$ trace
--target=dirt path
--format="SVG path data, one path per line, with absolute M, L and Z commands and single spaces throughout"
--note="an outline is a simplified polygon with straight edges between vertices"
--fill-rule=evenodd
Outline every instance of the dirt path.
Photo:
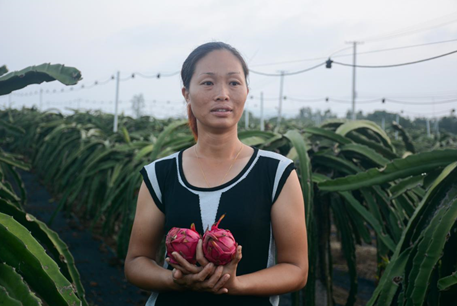
M 81 225 L 76 217 L 72 216 L 65 218 L 63 213 L 59 213 L 52 225 L 51 228 L 58 233 L 68 246 L 75 259 L 76 265 L 80 273 L 82 282 L 86 292 L 86 299 L 92 305 L 102 306 L 123 305 L 145 305 L 149 293 L 139 289 L 127 282 L 123 273 L 123 266 L 119 264 L 114 252 L 102 241 L 93 236 L 88 230 Z M 58 203 L 53 202 L 51 196 L 39 182 L 36 175 L 23 171 L 19 171 L 24 182 L 27 192 L 27 202 L 26 211 L 32 214 L 44 222 L 48 222 Z

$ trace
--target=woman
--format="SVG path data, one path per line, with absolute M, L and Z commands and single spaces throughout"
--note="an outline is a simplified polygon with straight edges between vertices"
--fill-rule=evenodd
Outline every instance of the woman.
M 139 192 L 136 214 L 125 264 L 126 278 L 136 286 L 153 292 L 146 305 L 279 305 L 279 294 L 298 290 L 306 284 L 308 270 L 307 239 L 302 192 L 293 162 L 284 156 L 242 144 L 237 135 L 237 128 L 249 90 L 247 85 L 248 67 L 238 51 L 226 43 L 214 42 L 202 45 L 195 49 L 184 62 L 181 73 L 183 84 L 182 93 L 187 103 L 190 126 L 197 141 L 194 146 L 153 162 L 141 170 L 144 180 Z M 164 268 L 158 265 L 156 259 L 160 243 L 168 231 L 173 227 L 189 228 L 192 222 L 201 234 L 225 213 L 226 216 L 219 226 L 231 231 L 239 244 L 234 259 L 225 266 L 215 266 L 204 258 L 201 240 L 196 250 L 198 265 L 192 265 L 177 253 L 168 254 Z M 172 255 L 178 264 L 168 264 Z

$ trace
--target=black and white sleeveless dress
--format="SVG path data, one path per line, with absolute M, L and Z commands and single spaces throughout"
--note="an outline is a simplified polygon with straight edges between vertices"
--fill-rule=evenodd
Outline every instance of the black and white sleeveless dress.
M 180 227 L 189 228 L 191 223 L 195 223 L 197 229 L 201 234 L 224 214 L 227 214 L 220 224 L 220 228 L 229 229 L 239 244 L 243 246 L 243 257 L 238 266 L 237 275 L 252 273 L 275 265 L 276 255 L 275 244 L 271 224 L 271 209 L 279 195 L 289 175 L 295 168 L 293 161 L 279 154 L 254 148 L 254 152 L 247 164 L 237 176 L 225 184 L 216 187 L 208 188 L 195 187 L 188 182 L 183 173 L 182 160 L 183 150 L 166 157 L 157 160 L 143 167 L 140 171 L 152 197 L 157 206 L 165 215 L 165 234 L 173 227 Z M 256 296 L 246 296 L 218 295 L 190 291 L 184 292 L 168 292 L 153 292 L 145 306 L 224 305 L 270 305 L 278 306 L 279 302 L 279 296 L 262 297 Z

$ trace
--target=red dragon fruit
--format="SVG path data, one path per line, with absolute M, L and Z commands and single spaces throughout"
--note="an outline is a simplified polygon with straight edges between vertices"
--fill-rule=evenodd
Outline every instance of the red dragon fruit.
M 190 229 L 173 227 L 168 233 L 166 237 L 166 245 L 167 253 L 170 259 L 170 263 L 177 264 L 178 263 L 171 254 L 174 252 L 178 253 L 185 259 L 190 263 L 195 264 L 196 262 L 196 250 L 198 242 L 201 237 L 199 233 L 195 230 L 195 224 L 192 224 Z
M 211 230 L 206 230 L 203 236 L 203 252 L 206 259 L 216 265 L 225 265 L 228 263 L 234 258 L 238 244 L 230 231 L 228 230 L 218 228 L 221 221 L 225 216 L 224 213 L 218 221 L 218 222 L 211 226 Z

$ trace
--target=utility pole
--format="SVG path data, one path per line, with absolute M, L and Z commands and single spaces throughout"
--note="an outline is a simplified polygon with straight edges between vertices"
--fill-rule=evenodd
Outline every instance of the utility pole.
M 278 114 L 277 125 L 275 129 L 276 132 L 280 131 L 279 130 L 281 118 L 281 114 L 283 95 L 283 91 L 284 77 L 285 71 L 280 71 L 281 76 L 280 81 L 280 92 L 279 99 Z
M 439 123 L 439 118 L 436 118 L 435 125 L 435 129 L 438 140 L 440 138 Z
M 353 45 L 353 73 L 352 92 L 352 120 L 356 120 L 355 104 L 356 94 L 356 52 L 357 44 L 361 44 L 363 42 L 352 41 L 354 42 L 346 42 L 348 43 L 352 43 Z
M 43 111 L 42 107 L 43 97 L 43 89 L 40 89 L 40 98 L 39 111 Z
M 120 73 L 121 72 L 117 71 L 116 84 L 115 104 L 115 110 L 113 128 L 113 132 L 115 132 L 116 133 L 118 129 L 118 115 L 119 89 Z
M 399 115 L 397 112 L 396 117 L 396 123 L 399 124 Z M 395 138 L 397 141 L 398 137 L 398 131 L 395 131 Z
M 263 96 L 263 92 L 261 92 L 260 95 L 260 127 L 261 131 L 264 131 L 265 127 L 264 126 L 264 111 Z
M 426 121 L 427 137 L 430 138 L 430 121 L 428 117 L 426 120 Z

